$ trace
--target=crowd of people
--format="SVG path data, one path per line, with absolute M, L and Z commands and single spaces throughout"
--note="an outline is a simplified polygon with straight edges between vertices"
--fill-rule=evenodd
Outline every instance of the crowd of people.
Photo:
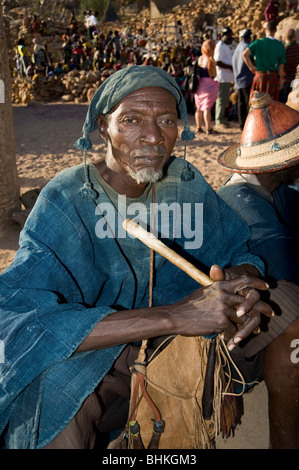
M 18 40 L 16 59 L 17 63 L 16 74 L 26 79 L 32 80 L 33 76 L 39 74 L 49 77 L 54 74 L 60 76 L 72 70 L 101 71 L 102 81 L 117 70 L 129 65 L 154 65 L 168 72 L 177 82 L 185 98 L 189 113 L 195 113 L 197 132 L 216 133 L 229 126 L 229 121 L 238 121 L 242 130 L 249 108 L 249 96 L 253 90 L 267 91 L 274 99 L 286 103 L 299 61 L 299 45 L 296 41 L 296 32 L 292 28 L 282 40 L 275 39 L 277 20 L 272 6 L 273 0 L 270 1 L 265 11 L 266 22 L 259 38 L 248 29 L 233 32 L 229 27 L 223 28 L 220 32 L 208 27 L 188 40 L 183 39 L 182 26 L 179 20 L 175 26 L 175 38 L 170 42 L 166 40 L 159 42 L 147 35 L 146 31 L 141 28 L 133 35 L 128 27 L 122 31 L 110 30 L 107 35 L 101 32 L 97 18 L 97 12 L 85 12 L 84 32 L 75 19 L 71 19 L 69 27 L 62 36 L 60 57 L 54 61 L 51 53 L 36 34 L 32 40 L 33 52 L 29 53 L 23 39 Z M 44 33 L 35 16 L 33 20 L 32 32 Z M 196 67 L 198 86 L 194 91 L 190 85 Z M 215 118 L 215 126 L 210 125 Z M 206 126 L 203 130 L 202 120 Z

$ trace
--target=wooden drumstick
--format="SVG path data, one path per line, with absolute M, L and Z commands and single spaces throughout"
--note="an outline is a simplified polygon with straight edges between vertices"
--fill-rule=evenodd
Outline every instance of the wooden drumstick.
M 127 218 L 122 224 L 124 229 L 130 234 L 134 236 L 141 241 L 150 248 L 157 252 L 162 256 L 168 260 L 187 274 L 197 282 L 204 286 L 212 285 L 213 281 L 207 275 L 202 272 L 188 261 L 167 246 L 153 235 L 152 233 L 148 232 L 143 228 L 132 220 Z

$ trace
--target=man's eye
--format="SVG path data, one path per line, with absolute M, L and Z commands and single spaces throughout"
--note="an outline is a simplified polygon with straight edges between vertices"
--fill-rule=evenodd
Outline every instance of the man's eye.
M 138 122 L 136 118 L 131 117 L 128 117 L 124 118 L 122 122 L 126 124 L 134 124 Z
M 169 126 L 174 124 L 173 120 L 169 118 L 165 118 L 161 120 L 161 122 L 164 126 L 165 125 Z

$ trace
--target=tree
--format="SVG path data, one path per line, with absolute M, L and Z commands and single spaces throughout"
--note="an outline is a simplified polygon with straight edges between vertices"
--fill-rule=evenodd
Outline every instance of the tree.
M 20 187 L 16 162 L 15 145 L 14 122 L 11 95 L 11 75 L 9 65 L 6 38 L 2 10 L 2 2 L 0 2 L 0 234 L 3 230 L 13 212 L 20 209 Z

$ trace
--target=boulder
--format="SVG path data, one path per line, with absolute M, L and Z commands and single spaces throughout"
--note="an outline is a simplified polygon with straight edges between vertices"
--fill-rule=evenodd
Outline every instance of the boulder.
M 279 39 L 285 40 L 286 36 L 288 30 L 292 28 L 295 29 L 296 33 L 296 39 L 299 44 L 299 14 L 295 15 L 297 16 L 288 17 L 282 20 L 278 23 L 277 29 L 275 37 Z
M 72 94 L 66 94 L 61 96 L 62 101 L 66 102 L 70 102 L 74 100 L 74 95 Z
M 87 90 L 86 98 L 87 98 L 88 103 L 90 102 L 96 91 L 96 88 L 91 88 Z

